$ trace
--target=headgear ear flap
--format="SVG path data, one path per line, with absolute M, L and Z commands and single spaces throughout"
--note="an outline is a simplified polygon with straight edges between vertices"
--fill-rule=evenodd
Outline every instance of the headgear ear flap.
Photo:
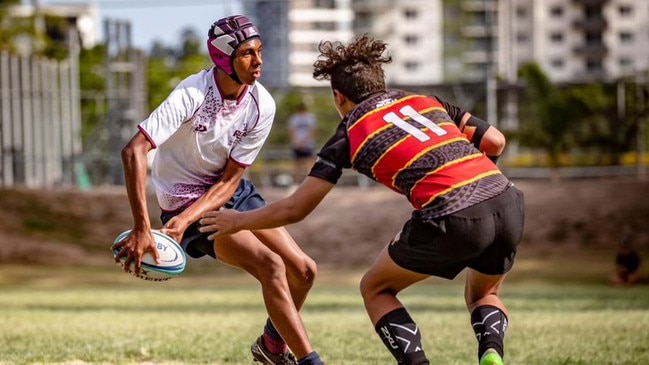
M 260 37 L 258 29 L 247 17 L 241 15 L 237 15 L 220 19 L 212 24 L 208 32 L 207 46 L 210 57 L 215 66 L 221 69 L 235 81 L 241 83 L 233 68 L 233 56 L 238 46 L 249 39 L 255 37 Z

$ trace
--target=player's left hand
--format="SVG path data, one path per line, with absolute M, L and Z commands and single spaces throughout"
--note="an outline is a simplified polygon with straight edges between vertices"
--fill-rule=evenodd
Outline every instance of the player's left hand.
M 203 214 L 203 218 L 199 220 L 200 225 L 199 232 L 215 232 L 207 237 L 212 240 L 219 236 L 236 233 L 241 229 L 237 227 L 237 223 L 240 219 L 238 218 L 241 213 L 234 210 L 226 210 L 222 209 L 217 211 L 209 211 Z
M 186 225 L 183 224 L 180 219 L 178 215 L 170 219 L 160 230 L 161 233 L 165 234 L 170 237 L 176 241 L 176 243 L 180 244 L 181 240 L 186 229 Z

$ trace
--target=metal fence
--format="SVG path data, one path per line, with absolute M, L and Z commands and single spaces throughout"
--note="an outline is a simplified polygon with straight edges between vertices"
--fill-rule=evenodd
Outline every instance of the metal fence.
M 31 188 L 47 188 L 60 185 L 77 184 L 76 162 L 82 151 L 81 140 L 81 132 L 78 61 L 74 58 L 59 62 L 51 60 L 12 55 L 2 52 L 0 56 L 0 186 L 25 186 Z

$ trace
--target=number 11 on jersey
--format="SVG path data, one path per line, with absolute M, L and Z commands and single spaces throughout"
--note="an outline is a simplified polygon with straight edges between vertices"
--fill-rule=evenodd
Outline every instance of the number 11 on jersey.
M 388 123 L 390 123 L 401 129 L 423 143 L 424 142 L 430 139 L 430 136 L 423 132 L 415 126 L 407 122 L 403 117 L 407 117 L 421 124 L 432 132 L 438 136 L 442 136 L 448 133 L 448 132 L 426 117 L 418 113 L 415 109 L 410 106 L 404 106 L 399 111 L 402 115 L 401 117 L 394 112 L 390 112 L 383 116 L 383 120 Z

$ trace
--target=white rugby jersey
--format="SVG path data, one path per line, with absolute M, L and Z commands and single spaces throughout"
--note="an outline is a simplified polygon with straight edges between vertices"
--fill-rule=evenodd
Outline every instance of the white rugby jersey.
M 276 107 L 274 100 L 268 91 L 258 82 L 247 88 L 238 100 L 223 99 L 214 79 L 215 67 L 190 76 L 183 80 L 157 108 L 138 127 L 156 149 L 151 168 L 151 174 L 159 205 L 163 211 L 174 211 L 186 206 L 200 197 L 221 178 L 228 159 L 232 159 L 242 166 L 250 166 L 260 151 L 271 129 Z

